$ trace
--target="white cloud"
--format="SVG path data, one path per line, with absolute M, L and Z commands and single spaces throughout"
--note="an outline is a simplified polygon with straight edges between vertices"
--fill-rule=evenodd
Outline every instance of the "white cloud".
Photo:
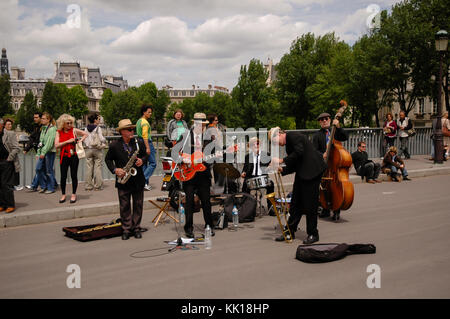
M 0 32 L 2 44 L 7 48 L 10 65 L 25 66 L 28 77 L 53 77 L 55 60 L 78 61 L 85 66 L 100 67 L 102 74 L 124 75 L 131 85 L 153 80 L 158 87 L 167 84 L 177 87 L 189 87 L 194 84 L 204 87 L 208 84 L 223 85 L 232 88 L 237 82 L 240 66 L 255 58 L 265 62 L 269 56 L 277 62 L 288 51 L 293 40 L 304 33 L 312 32 L 318 35 L 333 31 L 342 39 L 349 42 L 355 41 L 366 29 L 365 24 L 368 14 L 365 10 L 368 5 L 377 1 L 348 1 L 324 0 L 320 1 L 304 0 L 214 0 L 179 0 L 132 1 L 106 0 L 91 1 L 83 0 L 76 1 L 82 8 L 80 29 L 70 29 L 64 22 L 68 15 L 65 10 L 69 0 L 62 4 L 54 0 L 27 2 L 26 6 L 21 5 L 15 0 L 0 1 Z M 381 8 L 394 0 L 383 0 L 378 2 Z

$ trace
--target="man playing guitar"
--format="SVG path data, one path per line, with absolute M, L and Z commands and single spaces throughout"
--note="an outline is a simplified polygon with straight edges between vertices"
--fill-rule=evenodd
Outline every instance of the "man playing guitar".
M 186 197 L 185 209 L 186 217 L 186 222 L 184 228 L 187 238 L 194 238 L 193 216 L 194 210 L 194 193 L 196 192 L 201 202 L 205 226 L 209 225 L 212 231 L 212 236 L 215 236 L 211 210 L 210 193 L 211 179 L 210 164 L 206 162 L 203 156 L 203 152 L 210 140 L 204 140 L 203 133 L 208 123 L 205 113 L 194 113 L 193 126 L 184 136 L 182 141 L 176 144 L 182 146 L 181 150 L 175 146 L 173 150 L 182 152 L 184 156 L 182 160 L 184 164 L 191 164 L 190 166 L 195 168 L 196 165 L 203 165 L 207 169 L 199 170 L 194 170 L 192 176 L 188 179 L 183 180 L 182 176 L 186 176 L 186 174 L 179 175 L 179 179 L 183 181 L 183 187 Z M 202 156 L 199 158 L 193 158 L 192 154 Z M 172 158 L 176 158 L 175 154 L 172 153 Z

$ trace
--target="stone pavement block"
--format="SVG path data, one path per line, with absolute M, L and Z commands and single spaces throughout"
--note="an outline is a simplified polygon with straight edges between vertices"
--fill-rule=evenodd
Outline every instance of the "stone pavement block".
M 86 205 L 84 205 L 80 207 L 75 207 L 74 219 L 75 218 L 79 218 L 97 216 L 101 215 L 116 214 L 118 215 L 120 213 L 119 209 L 119 205 L 118 202 L 111 202 L 109 203 L 101 203 Z
M 55 221 L 71 219 L 75 218 L 75 208 L 54 208 L 56 209 L 36 210 L 38 211 L 15 212 L 11 214 L 1 216 L 3 220 L 4 227 L 12 227 L 16 226 L 33 224 L 50 222 Z

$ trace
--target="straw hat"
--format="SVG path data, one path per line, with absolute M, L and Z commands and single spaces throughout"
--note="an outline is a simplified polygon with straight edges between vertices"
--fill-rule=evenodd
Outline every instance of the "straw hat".
M 201 121 L 202 124 L 208 124 L 209 122 L 206 117 L 206 114 L 204 113 L 195 113 L 193 119 L 194 122 Z
M 116 129 L 116 131 L 120 132 L 123 129 L 133 128 L 133 130 L 136 126 L 137 125 L 133 125 L 130 119 L 124 119 L 119 121 L 118 126 Z

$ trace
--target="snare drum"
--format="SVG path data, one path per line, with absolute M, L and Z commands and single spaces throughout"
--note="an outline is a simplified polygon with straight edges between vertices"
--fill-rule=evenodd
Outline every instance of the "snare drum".
M 262 188 L 264 188 L 270 185 L 270 181 L 268 175 L 260 175 L 262 176 L 258 176 L 251 178 L 247 179 L 246 183 L 249 190 L 256 190 Z

